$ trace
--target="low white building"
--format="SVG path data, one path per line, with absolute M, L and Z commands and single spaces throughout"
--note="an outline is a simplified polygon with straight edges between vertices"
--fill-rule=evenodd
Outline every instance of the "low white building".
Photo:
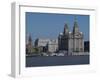
M 50 40 L 47 45 L 48 49 L 48 52 L 56 52 L 58 49 L 58 40 L 56 39 L 54 40 Z
M 41 47 L 43 52 L 56 52 L 58 49 L 58 39 L 49 39 L 43 38 L 39 38 L 35 40 L 35 47 Z
M 35 46 L 38 47 L 43 46 L 43 47 L 47 46 L 47 44 L 50 40 L 51 39 L 43 38 L 37 38 L 35 41 Z

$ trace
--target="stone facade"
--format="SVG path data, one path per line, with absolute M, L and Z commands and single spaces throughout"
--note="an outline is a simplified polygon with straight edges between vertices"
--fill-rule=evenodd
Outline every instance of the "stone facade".
M 50 40 L 52 39 L 47 39 L 39 38 L 35 40 L 35 47 L 41 47 L 41 51 L 46 52 L 56 52 L 58 48 L 58 41 L 59 40 L 55 39 Z
M 47 45 L 48 49 L 48 52 L 56 52 L 58 49 L 58 40 L 56 39 L 54 40 L 50 40 Z
M 79 28 L 77 22 L 75 21 L 74 23 L 73 30 L 74 31 L 70 32 L 67 24 L 65 24 L 63 33 L 60 33 L 58 37 L 58 46 L 59 44 L 58 48 L 59 46 L 59 50 L 65 50 L 69 52 L 69 53 L 72 52 L 84 52 L 84 42 L 83 33 L 79 31 Z
M 44 46 L 44 47 L 48 45 L 46 44 L 51 40 L 49 39 L 43 38 L 39 38 L 35 40 L 35 47 Z

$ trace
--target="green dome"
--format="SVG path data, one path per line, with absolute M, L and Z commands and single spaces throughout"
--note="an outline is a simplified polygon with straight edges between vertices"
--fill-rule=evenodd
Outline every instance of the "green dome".
M 62 33 L 67 34 L 69 33 L 69 28 L 67 24 L 67 22 L 64 26 L 64 32 Z
M 74 23 L 73 32 L 78 32 L 79 30 L 79 29 L 78 25 L 77 20 L 75 15 Z

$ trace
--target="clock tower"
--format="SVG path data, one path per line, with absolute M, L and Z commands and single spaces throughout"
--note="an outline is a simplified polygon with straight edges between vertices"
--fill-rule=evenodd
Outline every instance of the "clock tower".
M 77 22 L 76 15 L 75 17 L 73 29 L 73 51 L 76 52 L 83 52 L 84 50 L 84 44 L 83 37 L 83 33 L 79 31 L 79 27 Z
M 58 45 L 59 49 L 60 50 L 64 50 L 70 53 L 67 54 L 69 55 L 73 55 L 72 52 L 83 52 L 84 50 L 84 42 L 83 33 L 79 31 L 78 21 L 77 20 L 75 15 L 73 28 L 72 32 L 70 32 L 67 24 L 64 25 L 64 29 L 63 33 L 61 33 L 58 37 L 58 43 L 59 47 Z

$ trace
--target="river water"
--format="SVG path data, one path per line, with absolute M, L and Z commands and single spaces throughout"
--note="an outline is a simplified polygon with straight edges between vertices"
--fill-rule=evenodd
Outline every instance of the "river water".
M 26 59 L 26 67 L 35 67 L 48 66 L 55 66 L 68 65 L 76 65 L 89 64 L 90 63 L 89 59 L 90 61 L 89 56 L 90 55 L 83 55 L 79 56 L 36 56 L 38 57 L 31 56 L 27 56 Z

